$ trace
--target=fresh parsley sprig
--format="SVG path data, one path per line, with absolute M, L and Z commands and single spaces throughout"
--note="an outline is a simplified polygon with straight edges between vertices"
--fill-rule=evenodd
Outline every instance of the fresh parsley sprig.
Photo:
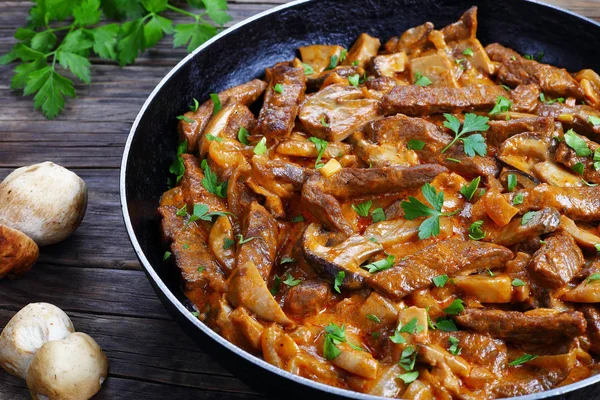
M 441 190 L 438 194 L 435 189 L 431 184 L 427 183 L 421 189 L 423 195 L 432 207 L 426 205 L 415 197 L 409 196 L 407 201 L 402 201 L 401 206 L 405 213 L 405 218 L 409 220 L 413 220 L 420 217 L 428 217 L 419 227 L 419 231 L 418 235 L 419 239 L 425 239 L 438 236 L 440 233 L 440 217 L 445 216 L 451 216 L 457 213 L 457 211 L 450 213 L 442 213 L 442 209 L 444 201 L 444 194 Z
M 102 59 L 117 62 L 121 67 L 133 63 L 140 53 L 154 46 L 166 35 L 172 34 L 175 47 L 186 45 L 189 53 L 216 34 L 231 18 L 227 12 L 227 0 L 188 0 L 189 6 L 202 10 L 195 13 L 170 5 L 168 0 L 115 0 L 109 1 L 91 0 L 36 1 L 29 11 L 29 21 L 25 27 L 18 28 L 14 36 L 18 41 L 8 53 L 0 57 L 0 65 L 17 61 L 21 63 L 15 67 L 11 83 L 11 90 L 22 90 L 24 95 L 34 95 L 34 107 L 41 110 L 48 119 L 53 119 L 62 112 L 67 97 L 76 98 L 74 81 L 65 75 L 68 71 L 81 82 L 87 84 L 91 82 L 91 55 Z M 194 23 L 173 25 L 173 21 L 160 14 L 167 11 L 174 12 L 193 18 Z M 120 19 L 121 23 L 108 21 Z
M 443 125 L 455 133 L 455 137 L 440 153 L 444 153 L 453 145 L 458 141 L 462 141 L 464 146 L 464 151 L 467 156 L 472 157 L 476 154 L 484 157 L 487 153 L 487 146 L 482 135 L 478 133 L 465 137 L 463 136 L 468 133 L 486 131 L 490 128 L 488 124 L 489 118 L 470 113 L 466 114 L 461 128 L 460 120 L 451 114 L 443 114 L 446 119 Z

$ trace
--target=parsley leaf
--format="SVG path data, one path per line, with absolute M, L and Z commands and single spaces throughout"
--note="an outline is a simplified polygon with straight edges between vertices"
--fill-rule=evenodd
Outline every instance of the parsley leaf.
M 299 215 L 295 217 L 290 220 L 290 222 L 302 222 L 304 221 L 304 217 L 301 215 Z
M 443 310 L 446 314 L 455 315 L 456 315 L 464 311 L 463 300 L 459 299 L 455 299 L 448 307 Z
M 328 142 L 322 139 L 315 137 L 310 137 L 309 140 L 314 143 L 316 148 L 318 152 L 317 158 L 315 162 L 315 169 L 319 169 L 323 167 L 324 165 L 321 161 L 328 144 Z
M 381 207 L 374 209 L 371 215 L 371 216 L 373 223 L 374 223 L 386 220 L 386 217 L 384 211 Z
M 258 238 L 255 237 L 252 237 L 244 238 L 243 235 L 239 234 L 235 236 L 238 240 L 238 244 L 241 245 L 242 245 L 251 241 Z
M 470 48 L 465 49 L 462 54 L 468 56 L 473 56 L 474 54 L 473 50 L 469 47 Z
M 368 217 L 370 209 L 371 209 L 372 205 L 372 200 L 368 200 L 364 202 L 359 204 L 352 204 L 352 208 L 359 216 L 364 217 Z
M 417 379 L 419 375 L 419 371 L 412 371 L 414 372 L 410 372 L 399 375 L 398 378 L 402 380 L 405 384 L 409 384 L 416 380 Z
M 470 113 L 465 115 L 464 122 L 460 130 L 460 121 L 454 116 L 450 114 L 443 114 L 446 119 L 443 125 L 455 133 L 455 138 L 440 152 L 443 153 L 446 151 L 457 141 L 462 141 L 464 145 L 464 151 L 469 157 L 473 157 L 476 154 L 483 156 L 487 154 L 487 146 L 483 137 L 481 134 L 475 134 L 463 139 L 463 135 L 467 133 L 486 131 L 490 128 L 488 124 L 489 118 Z
M 330 58 L 330 62 L 326 69 L 329 70 L 334 69 L 338 64 L 338 56 L 336 55 L 332 55 Z
M 232 247 L 235 243 L 235 241 L 231 239 L 227 238 L 224 239 L 223 249 L 227 250 L 228 249 Z
M 440 288 L 445 286 L 449 279 L 449 276 L 445 274 L 444 275 L 440 275 L 433 278 L 432 281 L 433 282 L 435 286 Z
M 377 323 L 381 323 L 381 322 L 380 318 L 373 314 L 367 314 L 366 317 L 370 320 Z
M 275 295 L 279 292 L 281 284 L 281 279 L 279 276 L 275 275 L 273 281 L 273 285 L 270 291 L 273 296 Z
M 300 279 L 294 279 L 292 275 L 288 272 L 287 274 L 286 272 L 286 278 L 287 279 L 283 280 L 283 283 L 291 287 L 292 287 L 296 286 L 302 282 L 302 280 Z
M 326 122 L 325 117 L 326 116 L 322 116 L 320 122 L 323 127 L 329 128 L 330 126 L 330 124 Z
M 466 199 L 470 201 L 473 197 L 479 185 L 481 180 L 481 179 L 480 175 L 478 177 L 472 180 L 468 185 L 464 186 L 461 187 L 460 192 Z
M 441 318 L 436 321 L 436 328 L 439 330 L 447 332 L 453 332 L 458 331 L 458 329 L 455 324 L 451 319 L 450 319 Z
M 432 84 L 432 81 L 428 78 L 427 77 L 422 75 L 420 72 L 416 72 L 415 75 L 415 81 L 414 83 L 415 85 L 424 87 L 428 86 Z
M 204 173 L 204 177 L 201 182 L 202 184 L 209 192 L 222 198 L 226 198 L 227 186 L 227 181 L 221 182 L 223 183 L 218 183 L 217 177 L 215 173 L 211 170 L 205 158 L 201 163 L 201 167 Z
M 513 199 L 513 205 L 519 205 L 523 203 L 524 197 L 523 193 L 516 193 Z
M 407 371 L 413 371 L 416 361 L 417 354 L 414 346 L 408 346 L 402 351 L 399 365 Z
M 600 280 L 600 273 L 595 273 L 588 276 L 588 278 L 586 280 L 586 284 L 588 284 L 594 281 Z
M 217 29 L 213 26 L 207 23 L 196 23 L 189 24 L 179 24 L 174 27 L 174 39 L 173 41 L 174 47 L 179 47 L 187 45 L 187 51 L 191 52 L 199 46 L 217 34 Z
M 186 226 L 193 222 L 198 221 L 196 220 L 212 221 L 212 218 L 216 216 L 223 216 L 231 213 L 225 212 L 209 212 L 209 208 L 208 205 L 201 203 L 196 203 L 193 208 L 193 212 L 190 216 L 186 224 Z M 177 215 L 180 215 L 179 211 L 183 210 L 183 206 L 182 209 L 178 210 Z M 184 214 L 187 215 L 187 210 Z
M 279 94 L 283 94 L 284 90 L 283 85 L 279 83 L 277 83 L 273 88 L 274 91 Z
M 507 178 L 507 188 L 509 192 L 511 192 L 516 188 L 517 182 L 517 178 L 515 174 L 509 174 Z
M 212 93 L 211 92 L 210 97 L 213 103 L 213 116 L 217 114 L 222 108 L 222 106 L 219 95 L 216 93 Z
M 538 213 L 535 211 L 529 211 L 523 215 L 521 221 L 521 225 L 525 225 Z
M 469 232 L 469 238 L 476 241 L 480 240 L 484 238 L 485 238 L 486 234 L 481 228 L 484 222 L 484 221 L 480 220 L 472 223 L 468 230 Z
M 566 102 L 564 98 L 549 99 L 549 98 L 547 99 L 544 93 L 540 93 L 540 95 L 539 97 L 541 102 L 545 103 L 546 104 L 553 104 L 557 102 L 562 103 Z
M 339 271 L 336 276 L 336 277 L 334 281 L 334 290 L 339 293 L 341 293 L 340 286 L 341 285 L 342 285 L 345 278 L 345 272 L 343 271 Z
M 572 170 L 578 174 L 579 175 L 583 175 L 585 166 L 584 165 L 583 163 L 579 162 L 576 163 L 576 164 L 572 166 Z
M 416 198 L 411 196 L 408 197 L 408 201 L 402 201 L 401 206 L 405 213 L 405 218 L 409 220 L 413 220 L 420 217 L 429 217 L 419 226 L 419 239 L 426 239 L 430 237 L 437 237 L 440 233 L 439 217 L 444 216 L 450 216 L 456 213 L 441 213 L 444 200 L 444 194 L 441 190 L 438 194 L 435 189 L 429 182 L 423 186 L 421 190 L 426 200 L 430 203 L 433 208 L 429 207 Z
M 266 137 L 263 137 L 256 145 L 253 150 L 254 154 L 259 155 L 260 155 L 264 154 L 267 150 L 266 141 Z
M 529 354 L 525 354 L 510 362 L 509 363 L 510 366 L 517 366 L 533 360 L 537 358 L 539 356 Z
M 189 118 L 184 115 L 180 115 L 176 117 L 176 119 L 185 121 L 186 122 L 190 124 L 194 124 L 195 122 L 194 120 Z
M 293 258 L 289 257 L 282 257 L 279 263 L 281 265 L 288 263 L 293 263 L 297 261 Z
M 595 116 L 589 116 L 588 120 L 590 124 L 591 124 L 595 127 L 600 125 L 600 118 Z
M 453 336 L 450 336 L 449 339 L 450 346 L 448 349 L 449 352 L 454 355 L 460 355 L 461 351 L 461 348 L 458 347 L 459 341 L 460 343 L 459 339 Z
M 346 342 L 345 331 L 345 326 L 343 325 L 340 327 L 333 323 L 331 323 L 325 327 L 325 337 L 323 353 L 325 359 L 330 360 L 334 359 L 342 353 L 337 347 L 340 343 Z
M 315 73 L 315 72 L 312 66 L 308 65 L 310 64 L 303 63 L 303 66 L 305 75 L 311 75 Z
M 237 135 L 239 142 L 245 145 L 249 145 L 248 136 L 249 138 L 250 134 L 246 128 L 242 127 L 240 127 L 240 128 Z
M 197 111 L 199 107 L 199 103 L 197 99 L 195 98 L 193 98 L 193 104 L 189 106 L 190 111 L 195 112 Z
M 514 287 L 519 287 L 527 285 L 525 283 L 525 282 L 520 279 L 516 278 L 512 280 L 511 285 Z
M 581 156 L 586 157 L 592 154 L 592 152 L 589 148 L 585 140 L 580 137 L 571 129 L 565 133 L 564 136 L 565 143 L 575 151 L 577 156 Z
M 496 115 L 500 113 L 509 111 L 512 106 L 512 102 L 507 98 L 503 96 L 498 96 L 496 103 L 494 107 L 489 113 L 491 115 Z
M 348 81 L 352 86 L 357 87 L 358 87 L 360 79 L 360 75 L 359 74 L 355 74 L 353 75 L 348 77 Z
M 164 255 L 163 256 L 163 262 L 169 260 L 172 255 L 172 253 L 168 251 L 165 251 Z
M 424 147 L 426 143 L 424 141 L 412 139 L 407 142 L 407 149 L 412 150 L 422 150 Z
M 187 151 L 187 140 L 186 140 L 178 144 L 176 157 L 172 163 L 169 168 L 169 172 L 176 176 L 176 184 L 180 181 L 183 176 L 185 172 L 185 165 L 183 159 L 181 155 Z
M 361 266 L 361 268 L 367 269 L 369 273 L 374 273 L 389 269 L 394 266 L 395 256 L 388 254 L 386 258 L 372 263 Z
M 220 137 L 218 137 L 211 134 L 206 134 L 206 137 L 208 141 L 215 141 L 220 143 L 224 140 Z

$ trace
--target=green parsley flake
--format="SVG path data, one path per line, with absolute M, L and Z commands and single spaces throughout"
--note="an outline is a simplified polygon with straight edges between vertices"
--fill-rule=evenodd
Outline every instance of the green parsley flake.
M 163 256 L 163 262 L 169 260 L 172 255 L 172 253 L 168 251 L 165 251 L 164 255 Z
M 460 355 L 462 350 L 462 349 L 458 347 L 459 342 L 460 343 L 459 339 L 453 336 L 450 336 L 449 339 L 450 346 L 448 349 L 449 352 L 454 355 Z
M 583 163 L 579 162 L 572 166 L 572 170 L 578 174 L 579 175 L 583 175 L 585 167 Z
M 330 124 L 326 122 L 325 117 L 326 116 L 322 116 L 320 122 L 323 127 L 329 128 L 330 126 Z
M 244 238 L 243 235 L 239 234 L 235 236 L 238 240 L 238 244 L 241 245 L 249 242 L 255 239 L 257 239 L 257 237 L 252 237 Z
M 517 366 L 533 360 L 537 358 L 539 356 L 529 354 L 525 354 L 510 362 L 509 363 L 510 366 Z
M 529 211 L 523 215 L 521 221 L 521 225 L 525 225 L 538 213 L 535 211 Z
M 235 242 L 234 240 L 227 238 L 224 239 L 223 249 L 227 250 L 228 249 L 232 247 Z
M 513 205 L 519 205 L 523 203 L 524 198 L 524 194 L 522 193 L 516 193 L 513 199 Z
M 412 139 L 407 142 L 407 148 L 410 150 L 421 150 L 425 147 L 426 143 L 424 141 L 413 139 Z
M 449 279 L 449 276 L 445 274 L 444 275 L 440 275 L 433 278 L 432 281 L 436 287 L 437 287 L 441 288 L 445 286 Z
M 512 286 L 517 287 L 525 286 L 526 285 L 525 282 L 520 279 L 516 278 L 511 281 Z
M 253 151 L 255 155 L 260 155 L 264 154 L 267 150 L 266 143 L 266 137 L 263 137 L 256 145 Z
M 250 134 L 249 131 L 245 128 L 244 127 L 240 127 L 240 128 L 237 135 L 238 139 L 239 142 L 245 145 L 249 145 L 248 136 L 249 138 Z
M 419 225 L 419 232 L 418 236 L 421 240 L 440 235 L 440 216 L 450 216 L 456 214 L 459 210 L 452 213 L 442 213 L 442 209 L 444 201 L 444 194 L 441 190 L 438 194 L 433 185 L 426 183 L 421 190 L 425 198 L 433 208 L 429 207 L 416 198 L 411 196 L 408 197 L 408 201 L 402 201 L 401 206 L 405 213 L 404 217 L 408 220 L 413 220 L 420 217 L 429 217 Z
M 334 290 L 339 293 L 341 293 L 340 286 L 342 285 L 345 278 L 345 272 L 343 271 L 339 271 L 336 276 L 335 280 L 334 281 Z
M 377 323 L 381 323 L 381 322 L 380 318 L 373 314 L 367 314 L 366 318 L 372 321 Z
M 206 136 L 207 140 L 212 141 L 216 141 L 220 143 L 224 140 L 223 139 L 219 137 L 215 136 L 211 134 L 207 134 Z
M 473 197 L 480 183 L 481 179 L 480 175 L 472 181 L 467 185 L 461 187 L 460 192 L 466 199 L 470 201 Z
M 178 120 L 182 120 L 186 122 L 191 124 L 195 123 L 195 121 L 189 118 L 184 115 L 180 115 L 176 117 Z
M 327 68 L 325 69 L 329 70 L 334 69 L 338 64 L 338 56 L 336 55 L 332 55 L 330 58 L 330 62 Z
M 283 94 L 284 90 L 283 85 L 279 83 L 277 83 L 273 88 L 274 91 L 279 94 Z
M 509 174 L 507 178 L 507 188 L 509 192 L 513 192 L 516 187 L 517 183 L 517 176 L 514 174 Z
M 498 96 L 494 108 L 488 113 L 491 115 L 496 115 L 504 112 L 508 112 L 511 108 L 512 106 L 512 102 L 507 98 L 503 96 Z
M 466 114 L 461 128 L 461 124 L 457 117 L 450 114 L 443 114 L 446 119 L 444 126 L 455 133 L 455 138 L 440 152 L 443 153 L 449 149 L 452 145 L 458 141 L 462 141 L 464 146 L 464 151 L 467 156 L 472 157 L 476 155 L 484 156 L 487 155 L 487 146 L 482 135 L 478 133 L 471 135 L 467 137 L 463 137 L 466 133 L 486 131 L 489 129 L 489 118 L 470 113 Z
M 394 266 L 395 256 L 388 254 L 386 258 L 372 263 L 361 266 L 361 268 L 367 269 L 369 273 L 373 274 L 374 273 L 389 269 Z
M 469 47 L 470 48 L 465 49 L 462 54 L 468 56 L 472 57 L 474 54 L 473 50 Z
M 302 282 L 302 280 L 300 279 L 294 279 L 294 278 L 289 272 L 287 273 L 286 274 L 286 278 L 287 279 L 283 280 L 283 283 L 291 287 L 292 287 L 296 286 Z
M 352 204 L 352 208 L 359 216 L 364 217 L 368 217 L 370 209 L 371 209 L 372 205 L 372 200 L 368 200 L 364 202 L 359 204 Z
M 588 120 L 591 125 L 595 126 L 599 126 L 600 124 L 600 118 L 595 116 L 589 116 Z
M 480 240 L 484 238 L 485 238 L 486 234 L 487 233 L 482 230 L 482 226 L 484 222 L 484 221 L 480 220 L 472 223 L 468 230 L 469 232 L 469 238 L 476 241 Z
M 227 181 L 221 182 L 223 183 L 218 183 L 217 177 L 215 173 L 211 170 L 206 159 L 201 162 L 201 167 L 204 173 L 204 177 L 201 182 L 204 187 L 211 193 L 216 195 L 222 198 L 226 198 L 227 185 Z
M 415 81 L 414 83 L 415 85 L 424 87 L 428 86 L 432 84 L 432 81 L 428 78 L 420 73 L 421 72 L 416 72 L 415 75 Z
M 199 107 L 199 103 L 197 99 L 193 98 L 193 104 L 189 106 L 190 111 L 195 112 L 197 111 Z
M 455 315 L 456 315 L 464 311 L 463 300 L 459 299 L 455 299 L 448 307 L 443 310 L 446 314 Z
M 322 158 L 327 148 L 328 144 L 328 142 L 322 139 L 316 137 L 312 137 L 308 139 L 315 144 L 315 146 L 318 152 L 317 158 L 315 162 L 315 169 L 319 169 L 323 167 L 324 165 L 321 161 Z
M 586 280 L 586 284 L 588 284 L 592 282 L 600 280 L 600 273 L 595 273 L 588 276 L 588 278 Z
M 405 384 L 409 384 L 416 380 L 419 376 L 419 371 L 412 371 L 414 372 L 410 372 L 399 375 L 398 378 L 402 380 Z
M 304 217 L 301 215 L 299 215 L 291 219 L 291 222 L 302 222 L 304 221 Z
M 281 265 L 288 263 L 293 263 L 297 261 L 293 258 L 289 257 L 282 257 L 279 263 Z
M 455 324 L 451 319 L 450 319 L 441 318 L 436 321 L 435 325 L 438 330 L 446 332 L 453 332 L 458 331 L 458 329 Z
M 308 65 L 310 64 L 303 63 L 303 66 L 305 75 L 311 75 L 315 73 L 315 72 L 312 66 Z
M 213 103 L 213 116 L 217 114 L 222 108 L 222 105 L 218 94 L 214 93 L 212 93 L 211 92 L 210 97 Z
M 351 85 L 355 87 L 358 87 L 360 79 L 360 75 L 358 74 L 356 74 L 348 77 L 348 81 L 350 84 Z
M 564 136 L 565 143 L 575 151 L 577 156 L 587 157 L 593 153 L 589 148 L 585 140 L 579 136 L 571 129 L 565 133 Z
M 379 208 L 374 209 L 371 215 L 371 216 L 373 223 L 378 223 L 376 222 L 384 221 L 386 218 L 383 208 L 379 207 Z

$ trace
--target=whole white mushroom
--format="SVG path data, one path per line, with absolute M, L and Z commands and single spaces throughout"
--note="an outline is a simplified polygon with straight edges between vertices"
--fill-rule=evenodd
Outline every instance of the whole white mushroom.
M 75 330 L 70 319 L 62 310 L 55 306 L 47 303 L 32 303 L 20 310 L 8 323 L 0 335 L 0 366 L 10 373 L 24 379 L 26 378 L 29 366 L 35 354 L 46 342 L 65 338 Z
M 33 400 L 88 400 L 99 391 L 108 374 L 108 362 L 106 356 L 96 342 L 89 336 L 83 333 L 74 333 L 62 340 L 47 342 L 36 354 L 30 365 L 26 381 Z
M 77 229 L 84 217 L 87 205 L 87 188 L 85 182 L 74 173 L 50 161 L 16 169 L 0 183 L 0 223 L 24 233 L 31 238 L 40 246 L 50 245 L 62 241 L 70 235 Z

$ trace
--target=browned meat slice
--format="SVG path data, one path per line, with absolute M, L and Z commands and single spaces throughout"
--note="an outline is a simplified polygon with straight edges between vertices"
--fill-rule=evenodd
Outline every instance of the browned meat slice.
M 569 371 L 565 369 L 549 369 L 533 366 L 525 365 L 516 370 L 512 371 L 495 385 L 492 390 L 494 397 L 499 398 L 509 398 L 546 391 L 554 387 L 567 378 Z
M 237 140 L 237 135 L 241 127 L 246 128 L 249 132 L 253 132 L 256 126 L 256 119 L 253 113 L 249 110 L 247 106 L 237 103 L 231 103 L 224 106 L 210 121 L 204 129 L 204 134 L 200 135 L 199 143 L 198 145 L 200 157 L 204 158 L 211 143 L 207 138 L 206 134 L 221 138 L 227 138 Z
M 600 311 L 597 306 L 593 305 L 584 305 L 580 308 L 587 322 L 587 334 L 590 344 L 590 350 L 596 354 L 600 355 Z
M 331 283 L 320 280 L 305 281 L 298 285 L 290 288 L 285 297 L 284 309 L 298 316 L 303 316 L 320 313 L 329 303 L 331 296 Z
M 309 96 L 300 109 L 299 118 L 303 125 L 311 135 L 330 141 L 342 141 L 354 132 L 362 129 L 365 124 L 378 116 L 377 101 L 366 97 L 360 89 L 352 86 L 341 84 L 337 84 L 329 86 L 315 94 Z
M 547 117 L 531 117 L 529 118 L 525 118 L 505 120 L 493 120 L 488 122 L 489 127 L 488 131 L 482 133 L 489 145 L 498 146 L 502 144 L 506 139 L 519 134 L 530 132 L 540 133 L 551 137 L 554 130 L 554 123 L 553 118 Z
M 358 73 L 358 68 L 354 66 L 338 66 L 331 70 L 327 70 L 322 72 L 318 74 L 308 75 L 306 78 L 306 93 L 318 92 L 323 85 L 328 79 L 332 74 L 336 74 L 343 78 L 347 78 Z
M 368 284 L 379 291 L 395 299 L 400 299 L 416 290 L 431 287 L 433 277 L 446 274 L 450 276 L 470 274 L 480 269 L 501 267 L 514 256 L 511 250 L 498 245 L 473 241 L 463 241 L 451 239 L 438 242 L 398 262 L 393 268 L 370 275 L 367 279 Z
M 536 114 L 557 119 L 568 129 L 574 129 L 577 133 L 585 135 L 594 140 L 600 140 L 600 125 L 593 125 L 590 121 L 590 117 L 600 118 L 600 112 L 594 108 L 587 105 L 577 105 L 571 106 L 561 103 L 548 104 L 540 103 L 536 110 Z
M 581 251 L 569 233 L 559 232 L 545 239 L 545 243 L 534 255 L 528 267 L 531 276 L 542 285 L 546 287 L 558 288 L 570 282 L 573 277 L 578 273 L 584 263 L 584 259 Z
M 500 229 L 496 230 L 486 229 L 486 235 L 482 240 L 491 242 L 508 248 L 521 242 L 526 242 L 539 236 L 553 232 L 557 230 L 560 224 L 560 214 L 557 210 L 550 208 L 544 208 L 535 214 L 530 220 L 523 224 L 520 218 L 515 219 Z
M 269 86 L 266 92 L 264 103 L 259 115 L 257 129 L 257 133 L 266 136 L 269 141 L 282 140 L 291 132 L 298 112 L 298 106 L 303 101 L 306 88 L 304 70 L 301 68 L 295 68 L 288 63 L 278 63 L 273 68 L 267 69 L 267 75 Z M 278 93 L 275 89 L 276 85 L 281 85 L 282 93 Z
M 532 210 L 536 211 L 548 207 L 554 208 L 571 219 L 578 221 L 595 221 L 600 220 L 600 187 L 559 187 L 542 184 L 531 189 L 526 189 L 508 194 L 506 194 L 510 203 L 513 204 L 514 197 L 520 192 L 523 196 L 523 203 L 515 205 L 521 214 L 525 213 Z
M 491 60 L 501 63 L 500 67 L 497 74 L 500 80 L 511 86 L 515 86 L 525 84 L 535 84 L 539 85 L 544 93 L 556 97 L 574 97 L 581 100 L 584 96 L 584 93 L 578 82 L 571 76 L 567 70 L 558 68 L 550 65 L 540 63 L 534 60 L 529 60 L 523 57 L 518 53 L 499 44 L 498 43 L 487 45 L 486 50 Z
M 324 192 L 317 175 L 313 178 L 308 180 L 302 189 L 302 203 L 311 214 L 315 218 L 330 229 L 342 232 L 347 235 L 351 235 L 354 231 L 353 227 L 345 218 L 342 212 L 341 206 L 338 200 L 333 196 Z
M 429 34 L 434 30 L 434 25 L 430 22 L 426 22 L 425 24 L 412 28 L 406 31 L 399 37 L 393 37 L 383 46 L 388 53 L 396 53 L 404 51 L 406 54 L 410 55 L 421 50 L 427 43 Z
M 501 375 L 506 367 L 507 361 L 507 348 L 505 343 L 500 340 L 491 338 L 489 335 L 463 331 L 451 332 L 446 332 L 439 330 L 432 330 L 428 332 L 433 343 L 446 348 L 450 347 L 449 338 L 454 337 L 459 340 L 458 346 L 461 350 L 460 356 L 470 363 L 481 366 L 496 374 Z
M 597 171 L 595 167 L 593 158 L 589 156 L 577 156 L 576 152 L 563 141 L 561 141 L 555 153 L 555 160 L 572 169 L 575 165 L 579 163 L 583 164 L 583 179 L 590 183 L 596 184 L 600 184 L 600 171 Z M 599 144 L 590 140 L 585 137 L 577 135 L 579 137 L 584 141 L 585 141 L 589 149 L 593 152 L 600 148 Z
M 180 208 L 190 201 L 186 197 L 190 194 L 177 187 L 163 194 L 159 209 L 159 213 L 162 219 L 161 224 L 164 240 L 170 244 L 170 250 L 175 259 L 182 278 L 182 284 L 185 295 L 202 311 L 210 301 L 210 297 L 217 298 L 226 291 L 225 275 L 210 251 L 206 243 L 208 236 L 208 226 L 204 223 L 194 223 L 186 225 L 186 218 L 176 215 Z
M 478 156 L 469 157 L 465 154 L 461 142 L 455 145 L 442 154 L 441 150 L 452 140 L 451 136 L 442 131 L 438 126 L 421 118 L 412 118 L 402 114 L 398 114 L 369 123 L 364 130 L 366 136 L 373 142 L 379 144 L 391 144 L 404 147 L 409 140 L 417 140 L 425 142 L 425 148 L 416 152 L 422 162 L 443 165 L 451 171 L 470 176 L 489 175 L 497 175 L 499 171 L 498 165 L 494 158 Z M 451 161 L 447 158 L 457 159 L 461 162 Z
M 446 42 L 450 42 L 474 38 L 476 35 L 478 23 L 477 18 L 477 7 L 473 6 L 463 14 L 458 21 L 441 29 L 441 33 L 442 33 Z
M 263 155 L 255 155 L 252 159 L 252 176 L 259 184 L 268 189 L 279 196 L 286 197 L 291 195 L 295 192 L 300 191 L 304 182 L 307 180 L 311 173 L 299 165 L 280 159 L 271 159 Z
M 189 111 L 183 115 L 194 122 L 188 122 L 185 120 L 180 120 L 178 126 L 179 138 L 182 142 L 187 140 L 188 144 L 188 152 L 192 153 L 197 150 L 200 136 L 213 115 L 214 105 L 213 100 L 208 100 L 200 105 L 196 111 Z M 218 94 L 220 100 L 222 105 L 226 105 L 232 103 L 238 103 L 242 105 L 248 106 L 258 99 L 265 89 L 268 84 L 261 80 L 256 79 L 249 82 L 226 90 Z
M 185 168 L 185 172 L 180 182 L 179 186 L 183 192 L 184 198 L 190 211 L 196 203 L 202 203 L 207 205 L 211 211 L 227 211 L 224 199 L 221 198 L 209 192 L 202 184 L 204 177 L 200 164 L 196 157 L 190 154 L 183 154 L 182 156 Z
M 540 91 L 539 85 L 531 84 L 529 85 L 520 85 L 510 92 L 510 96 L 509 96 L 512 101 L 511 111 L 517 112 L 530 113 L 534 113 L 539 103 Z
M 505 95 L 506 91 L 500 86 L 470 86 L 461 88 L 439 87 L 425 87 L 414 85 L 408 86 L 397 86 L 384 96 L 381 102 L 382 111 L 387 115 L 401 113 L 412 116 L 418 116 L 446 112 L 454 113 L 464 111 L 490 110 L 496 103 L 498 96 Z
M 539 344 L 544 345 L 561 344 L 585 333 L 586 322 L 582 313 L 575 311 L 558 312 L 553 310 L 539 309 L 524 313 L 516 311 L 505 311 L 490 309 L 483 309 L 469 308 L 455 317 L 456 322 L 462 327 L 516 344 Z
M 238 239 L 238 246 L 237 265 L 240 266 L 248 262 L 253 263 L 266 283 L 268 279 L 273 265 L 275 261 L 277 250 L 277 241 L 279 232 L 277 222 L 271 214 L 262 206 L 256 202 L 253 202 L 248 209 L 245 218 L 242 233 L 244 243 L 240 244 Z

